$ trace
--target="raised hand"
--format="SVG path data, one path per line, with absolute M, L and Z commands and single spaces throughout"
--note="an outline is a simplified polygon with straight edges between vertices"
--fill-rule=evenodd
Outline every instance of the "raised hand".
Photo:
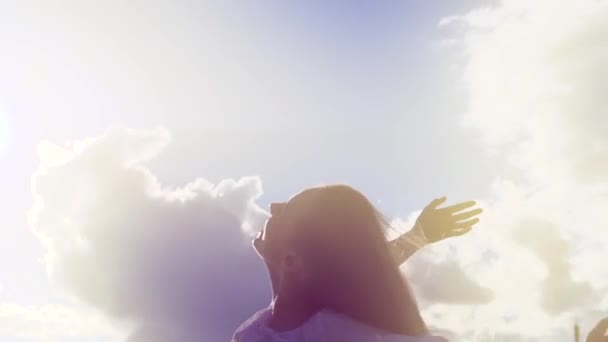
M 389 242 L 389 248 L 397 264 L 401 265 L 412 255 L 418 250 L 427 244 L 436 242 L 450 237 L 462 235 L 471 230 L 473 225 L 480 221 L 476 216 L 483 212 L 480 208 L 467 211 L 463 211 L 473 206 L 477 203 L 472 201 L 460 203 L 443 208 L 438 208 L 441 204 L 445 202 L 447 198 L 443 197 L 434 200 L 428 205 L 423 210 L 417 219 L 413 228 L 395 239 Z
M 447 197 L 441 197 L 430 202 L 423 210 L 417 219 L 413 231 L 417 230 L 423 234 L 426 238 L 427 242 L 432 243 L 451 237 L 463 235 L 471 230 L 474 224 L 480 221 L 476 216 L 480 214 L 483 210 L 479 208 L 473 210 L 463 211 L 476 205 L 476 201 L 469 201 L 456 204 L 442 208 L 437 208 L 446 201 Z
M 586 340 L 586 342 L 608 342 L 608 317 L 603 319 L 591 330 Z

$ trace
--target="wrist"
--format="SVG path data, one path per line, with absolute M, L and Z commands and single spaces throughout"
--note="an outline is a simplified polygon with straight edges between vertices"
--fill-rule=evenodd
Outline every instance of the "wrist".
M 427 238 L 425 232 L 424 234 L 423 224 L 418 221 L 417 220 L 414 226 L 411 230 L 412 236 L 412 238 L 416 240 L 416 243 L 422 246 L 429 244 L 429 242 Z

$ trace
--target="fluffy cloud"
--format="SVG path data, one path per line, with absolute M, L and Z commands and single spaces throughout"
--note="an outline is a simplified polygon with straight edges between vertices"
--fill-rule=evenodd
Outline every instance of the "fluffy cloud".
M 415 279 L 415 283 L 418 291 L 417 294 L 422 296 L 427 302 L 431 302 L 455 304 L 486 304 L 491 302 L 493 298 L 493 291 L 476 283 L 462 267 L 454 260 L 445 260 L 440 262 L 436 262 L 429 260 L 423 263 L 413 263 L 418 267 L 410 269 L 408 274 L 411 279 Z
M 535 1 L 505 0 L 493 7 L 477 9 L 461 16 L 454 16 L 442 19 L 439 26 L 455 35 L 449 39 L 460 39 L 465 58 L 463 71 L 468 89 L 470 106 L 465 118 L 466 124 L 477 129 L 482 142 L 494 158 L 506 161 L 508 168 L 492 185 L 492 196 L 484 201 L 486 212 L 476 232 L 457 244 L 451 242 L 438 247 L 440 254 L 455 251 L 457 263 L 467 268 L 471 278 L 496 292 L 490 305 L 461 308 L 432 305 L 425 309 L 427 316 L 435 319 L 435 323 L 456 332 L 462 340 L 474 340 L 487 335 L 489 340 L 502 336 L 503 340 L 570 340 L 572 323 L 577 319 L 588 326 L 608 312 L 608 268 L 602 260 L 608 260 L 608 253 L 602 246 L 608 245 L 608 233 L 603 216 L 608 210 L 608 103 L 603 91 L 607 88 L 608 48 L 604 42 L 608 31 L 608 3 L 604 1 Z
M 493 290 L 484 286 L 470 276 L 473 272 L 479 269 L 475 263 L 464 264 L 456 249 L 447 249 L 442 244 L 421 249 L 404 264 L 403 268 L 415 292 L 421 307 L 427 307 L 438 304 L 460 305 L 467 304 L 486 304 L 491 302 L 495 296 Z M 396 232 L 405 231 L 414 224 L 421 211 L 415 211 L 408 216 L 407 220 L 395 219 L 390 223 L 394 230 L 389 231 L 389 239 L 396 238 Z M 462 241 L 457 241 L 459 251 L 463 249 Z
M 24 340 L 35 341 L 51 341 L 60 338 L 79 337 L 77 338 L 103 336 L 109 339 L 117 339 L 119 334 L 101 317 L 90 312 L 55 305 L 41 306 L 23 306 L 11 304 L 0 304 L 0 337 L 16 337 Z
M 270 298 L 264 268 L 250 248 L 250 235 L 255 227 L 260 227 L 267 214 L 253 202 L 261 195 L 261 184 L 257 178 L 243 178 L 239 180 L 224 180 L 215 185 L 203 179 L 197 179 L 181 187 L 165 188 L 142 163 L 158 154 L 169 141 L 169 134 L 162 129 L 149 131 L 141 130 L 113 129 L 103 136 L 62 146 L 44 142 L 40 149 L 41 167 L 32 180 L 36 203 L 30 214 L 30 225 L 48 250 L 46 261 L 52 279 L 61 283 L 85 302 L 122 321 L 130 322 L 133 326 L 132 341 L 162 341 L 227 340 L 237 325 Z
M 572 270 L 568 259 L 569 255 L 569 241 L 560 238 L 554 225 L 549 222 L 532 220 L 523 223 L 514 233 L 515 239 L 524 246 L 528 248 L 544 263 L 547 270 L 547 275 L 543 282 L 541 293 L 541 306 L 545 312 L 554 315 L 577 309 L 582 306 L 586 307 L 598 300 L 598 295 L 588 281 L 576 281 L 572 279 Z

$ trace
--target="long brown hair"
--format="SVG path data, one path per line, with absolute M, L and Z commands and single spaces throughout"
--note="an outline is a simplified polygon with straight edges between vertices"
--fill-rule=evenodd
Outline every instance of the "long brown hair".
M 409 335 L 421 335 L 428 331 L 420 315 L 416 302 L 389 251 L 385 234 L 386 220 L 364 195 L 351 187 L 344 185 L 330 185 L 307 189 L 293 197 L 287 204 L 286 209 L 293 223 L 292 243 L 294 247 L 312 267 L 311 300 L 318 301 L 320 306 L 351 317 L 353 319 L 388 332 Z M 304 212 L 295 208 L 307 208 Z

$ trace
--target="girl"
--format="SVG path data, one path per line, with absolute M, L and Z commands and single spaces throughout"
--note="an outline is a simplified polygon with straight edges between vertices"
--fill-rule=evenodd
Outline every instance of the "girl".
M 343 184 L 310 188 L 297 194 L 286 203 L 271 205 L 271 216 L 254 242 L 254 247 L 267 265 L 273 291 L 273 300 L 270 307 L 257 313 L 237 329 L 232 341 L 360 341 L 407 342 L 445 341 L 441 338 L 430 336 L 406 281 L 401 276 L 398 266 L 415 248 L 406 248 L 408 252 L 402 253 L 402 237 L 388 244 L 384 235 L 386 224 L 381 215 L 361 193 Z M 421 215 L 414 230 L 419 242 L 425 238 L 424 233 L 430 233 L 432 242 L 451 236 L 465 234 L 478 219 L 456 222 L 479 214 L 480 209 L 452 216 L 455 211 L 471 206 L 470 202 L 442 209 L 435 208 L 445 200 L 441 199 L 431 203 Z M 438 229 L 424 228 L 426 222 L 433 222 L 438 226 L 451 226 L 442 234 L 434 234 Z M 411 236 L 405 241 L 414 241 Z

